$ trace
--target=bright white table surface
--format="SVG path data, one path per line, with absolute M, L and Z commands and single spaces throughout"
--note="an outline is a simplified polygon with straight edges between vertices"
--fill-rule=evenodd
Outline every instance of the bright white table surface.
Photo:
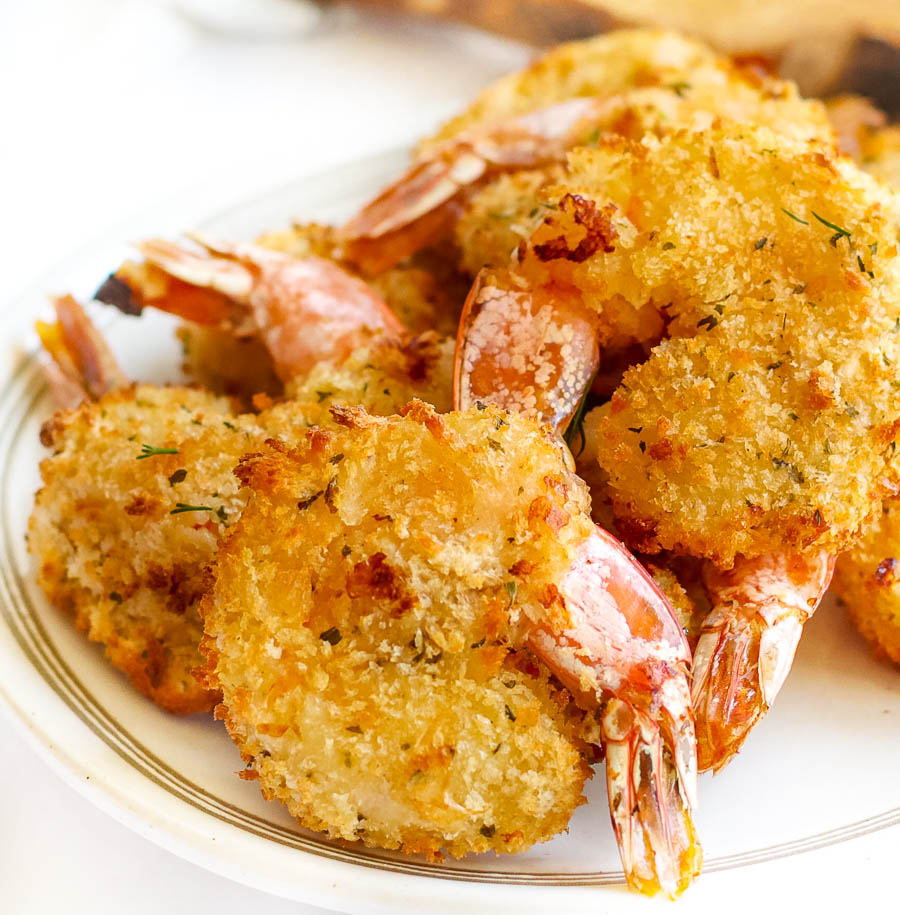
M 313 35 L 284 41 L 248 41 L 200 30 L 161 2 L 119 0 L 0 0 L 0 302 L 5 303 L 37 278 L 46 267 L 127 218 L 198 189 L 224 205 L 307 173 L 415 139 L 463 104 L 480 85 L 527 60 L 526 49 L 468 31 L 362 16 L 348 10 L 328 14 Z M 231 883 L 170 855 L 106 817 L 61 782 L 17 735 L 0 713 L 0 909 L 3 915 L 212 913 L 218 915 L 322 913 Z

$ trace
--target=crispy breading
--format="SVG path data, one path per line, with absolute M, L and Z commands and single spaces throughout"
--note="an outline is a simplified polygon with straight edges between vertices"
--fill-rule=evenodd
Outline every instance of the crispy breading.
M 744 67 L 702 44 L 670 31 L 645 29 L 618 31 L 587 40 L 558 45 L 526 69 L 506 75 L 482 91 L 465 111 L 448 122 L 433 136 L 422 142 L 420 150 L 425 151 L 475 125 L 522 114 L 568 99 L 585 96 L 611 97 L 634 89 L 661 88 L 675 96 L 692 99 L 696 107 L 734 118 L 769 124 L 789 136 L 830 140 L 833 135 L 822 103 L 802 99 L 793 84 L 770 77 L 755 66 Z
M 900 278 L 893 194 L 843 158 L 833 158 L 817 145 L 792 142 L 765 128 L 728 127 L 573 153 L 568 184 L 558 192 L 559 214 L 551 214 L 533 237 L 521 269 L 535 281 L 575 287 L 612 332 L 651 327 L 648 312 L 670 333 L 645 362 L 630 369 L 603 414 L 599 461 L 608 475 L 621 531 L 634 548 L 647 552 L 674 548 L 729 564 L 736 553 L 752 554 L 817 545 L 838 551 L 851 543 L 892 486 L 886 454 L 900 424 L 896 364 L 900 354 Z M 588 257 L 572 257 L 578 245 L 594 249 Z M 592 231 L 603 243 L 587 244 Z
M 331 408 L 335 406 L 361 406 L 371 413 L 388 416 L 395 413 L 413 399 L 420 399 L 432 405 L 440 412 L 448 412 L 452 407 L 452 391 L 454 340 L 427 333 L 396 344 L 379 337 L 355 351 L 342 364 L 320 363 L 307 377 L 287 383 L 284 400 L 261 413 L 260 420 L 269 431 L 282 437 L 287 429 L 296 434 L 298 421 L 305 426 L 333 424 Z
M 243 503 L 231 471 L 241 456 L 262 441 L 253 417 L 234 416 L 229 400 L 190 389 L 140 385 L 106 395 L 101 401 L 57 414 L 45 424 L 41 439 L 55 452 L 41 463 L 42 483 L 29 524 L 29 548 L 38 563 L 38 581 L 51 603 L 73 614 L 90 639 L 104 644 L 107 658 L 130 677 L 137 688 L 164 709 L 181 715 L 211 710 L 218 697 L 198 683 L 191 672 L 200 664 L 197 648 L 202 629 L 196 607 L 205 585 L 205 570 L 224 528 L 235 519 Z M 141 457 L 145 446 L 178 451 Z M 208 508 L 172 514 L 179 504 Z
M 52 603 L 75 613 L 77 623 L 93 641 L 104 643 L 108 659 L 131 677 L 138 689 L 166 710 L 181 714 L 210 710 L 217 698 L 194 679 L 192 671 L 203 664 L 198 649 L 201 627 L 196 607 L 222 530 L 237 517 L 245 501 L 232 472 L 239 459 L 272 436 L 292 442 L 314 424 L 333 425 L 330 407 L 361 404 L 374 413 L 394 413 L 414 397 L 430 400 L 441 410 L 450 410 L 453 343 L 426 333 L 397 347 L 378 339 L 353 353 L 343 364 L 321 363 L 307 379 L 290 384 L 292 398 L 277 403 L 264 401 L 259 416 L 236 415 L 232 401 L 192 389 L 143 385 L 108 394 L 98 402 L 58 414 L 45 425 L 44 442 L 55 450 L 41 465 L 44 486 L 37 496 L 28 543 L 39 564 L 39 583 Z M 177 451 L 138 459 L 144 444 Z M 178 504 L 209 507 L 211 511 L 169 513 Z
M 513 260 L 520 244 L 527 240 L 545 212 L 538 193 L 547 183 L 554 183 L 562 179 L 565 171 L 561 165 L 553 165 L 543 169 L 528 169 L 503 174 L 483 187 L 464 206 L 454 228 L 455 238 L 461 254 L 461 267 L 473 277 L 484 267 L 503 267 Z
M 247 509 L 218 554 L 212 590 L 203 605 L 211 685 L 225 693 L 220 713 L 266 797 L 282 800 L 304 826 L 341 838 L 414 853 L 516 852 L 563 830 L 581 797 L 586 774 L 581 716 L 570 717 L 569 700 L 521 645 L 520 626 L 527 617 L 558 613 L 553 580 L 571 563 L 574 549 L 590 529 L 586 491 L 562 449 L 531 421 L 490 408 L 441 416 L 417 401 L 404 416 L 376 419 L 359 410 L 336 410 L 337 427 L 309 431 L 295 451 L 275 447 L 242 463 L 238 473 L 252 492 Z
M 900 505 L 895 501 L 884 505 L 883 510 L 858 544 L 838 558 L 833 579 L 832 588 L 845 604 L 855 624 L 861 633 L 874 647 L 876 654 L 900 665 Z

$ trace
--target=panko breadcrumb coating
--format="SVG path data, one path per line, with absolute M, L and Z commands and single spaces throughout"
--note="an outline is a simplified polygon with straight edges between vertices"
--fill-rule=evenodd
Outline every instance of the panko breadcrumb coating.
M 533 236 L 522 271 L 545 282 L 573 284 L 610 330 L 650 331 L 654 318 L 670 333 L 645 362 L 628 370 L 610 403 L 603 407 L 598 461 L 608 474 L 621 530 L 633 547 L 646 552 L 670 549 L 706 556 L 727 566 L 738 552 L 748 555 L 816 545 L 837 551 L 852 543 L 891 485 L 888 453 L 900 423 L 896 364 L 900 354 L 900 274 L 892 193 L 842 158 L 833 158 L 821 147 L 793 142 L 762 128 L 727 127 L 573 153 L 570 178 L 556 197 L 560 207 Z M 586 258 L 571 256 L 591 231 L 606 242 Z
M 211 687 L 224 692 L 221 714 L 265 796 L 283 801 L 304 826 L 366 845 L 429 853 L 516 852 L 563 830 L 581 798 L 587 772 L 579 715 L 571 719 L 568 695 L 554 684 L 541 664 L 521 648 L 520 627 L 530 613 L 541 617 L 554 579 L 572 560 L 573 548 L 590 528 L 587 492 L 557 444 L 529 420 L 490 408 L 440 416 L 422 403 L 413 403 L 404 417 L 372 418 L 360 410 L 336 411 L 337 427 L 310 431 L 296 449 L 272 448 L 243 462 L 238 473 L 252 492 L 247 509 L 218 554 L 213 588 L 203 605 Z
M 212 710 L 218 696 L 200 685 L 193 675 L 200 662 L 197 649 L 202 629 L 196 607 L 205 587 L 205 571 L 223 530 L 236 519 L 244 501 L 231 471 L 242 455 L 262 441 L 255 418 L 235 415 L 228 400 L 188 388 L 139 385 L 105 395 L 100 401 L 56 414 L 42 429 L 42 440 L 54 453 L 40 464 L 43 481 L 29 525 L 29 549 L 38 562 L 38 582 L 52 604 L 75 614 L 76 622 L 92 641 L 103 642 L 107 658 L 130 677 L 137 688 L 163 708 L 178 715 Z M 203 507 L 174 513 L 181 506 Z
M 743 67 L 701 43 L 669 31 L 654 29 L 618 31 L 590 39 L 559 45 L 524 70 L 507 75 L 484 89 L 470 106 L 420 145 L 421 153 L 475 125 L 523 114 L 572 98 L 590 96 L 610 97 L 635 89 L 661 88 L 678 97 L 692 97 L 698 107 L 729 117 L 768 124 L 790 136 L 831 140 L 832 131 L 823 105 L 801 99 L 794 85 L 768 76 L 756 66 Z
M 838 558 L 832 588 L 845 604 L 860 633 L 874 646 L 875 653 L 900 665 L 900 505 L 895 501 L 885 504 L 882 512 L 859 543 Z
M 461 266 L 473 278 L 484 267 L 503 267 L 515 258 L 519 245 L 528 240 L 534 228 L 546 212 L 538 194 L 545 185 L 555 183 L 563 179 L 564 169 L 562 165 L 552 165 L 542 169 L 528 169 L 502 174 L 475 193 L 462 210 L 454 228 L 456 241 L 461 254 Z
M 93 641 L 104 643 L 108 660 L 131 677 L 138 689 L 167 711 L 184 714 L 211 710 L 218 698 L 196 681 L 192 672 L 204 663 L 198 649 L 201 627 L 196 607 L 222 531 L 238 517 L 245 500 L 232 473 L 240 458 L 273 436 L 292 442 L 314 424 L 332 424 L 330 406 L 361 404 L 374 413 L 392 414 L 414 397 L 429 399 L 441 410 L 449 410 L 453 344 L 428 334 L 396 346 L 378 340 L 354 352 L 343 364 L 321 363 L 305 381 L 292 382 L 292 398 L 276 403 L 263 402 L 260 415 L 236 415 L 231 401 L 190 388 L 141 385 L 105 395 L 100 401 L 59 413 L 45 425 L 41 440 L 55 451 L 41 466 L 44 485 L 38 494 L 30 526 L 29 547 L 39 564 L 39 583 L 53 604 L 75 613 L 77 623 Z M 141 457 L 143 446 L 174 451 Z M 171 514 L 179 505 L 208 507 Z

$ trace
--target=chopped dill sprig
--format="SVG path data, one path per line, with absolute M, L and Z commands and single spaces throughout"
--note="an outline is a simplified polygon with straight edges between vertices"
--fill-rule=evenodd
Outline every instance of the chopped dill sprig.
M 212 511 L 216 510 L 209 506 L 200 506 L 177 502 L 175 508 L 169 513 L 172 515 L 188 512 L 203 511 Z
M 158 455 L 171 454 L 179 454 L 178 449 L 170 448 L 158 448 L 144 443 L 142 446 L 141 453 L 135 458 L 139 460 Z
M 808 226 L 809 222 L 801 218 L 792 212 L 787 209 L 782 207 L 781 209 L 784 213 L 797 222 Z

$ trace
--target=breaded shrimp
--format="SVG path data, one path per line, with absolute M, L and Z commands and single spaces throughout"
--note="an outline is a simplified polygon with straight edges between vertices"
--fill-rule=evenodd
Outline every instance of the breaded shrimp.
M 29 548 L 38 565 L 38 581 L 51 603 L 75 615 L 76 623 L 94 641 L 103 643 L 108 660 L 129 676 L 136 687 L 161 707 L 178 715 L 212 710 L 218 696 L 196 681 L 192 671 L 202 663 L 197 648 L 202 630 L 196 607 L 205 587 L 205 571 L 223 530 L 236 519 L 242 506 L 238 483 L 230 473 L 242 455 L 263 441 L 254 417 L 236 415 L 229 400 L 189 388 L 136 385 L 105 394 L 100 400 L 57 414 L 42 427 L 42 442 L 54 452 L 41 463 L 42 483 L 29 524 Z
M 614 336 L 630 314 L 652 312 L 668 323 L 669 338 L 656 347 L 648 360 L 626 372 L 621 386 L 602 412 L 600 463 L 608 474 L 618 514 L 630 520 L 630 541 L 644 550 L 678 549 L 728 565 L 738 553 L 752 556 L 780 549 L 786 542 L 838 551 L 852 542 L 891 484 L 886 453 L 900 421 L 896 395 L 900 278 L 892 195 L 845 160 L 832 158 L 815 146 L 792 143 L 766 130 L 744 127 L 681 135 L 618 150 L 582 151 L 573 156 L 572 175 L 555 214 L 534 234 L 523 271 L 556 283 L 572 283 Z M 603 216 L 611 251 L 598 250 L 583 260 L 571 257 L 574 241 L 586 234 L 569 216 L 587 209 Z
M 709 100 L 708 109 L 716 112 L 723 101 L 754 97 L 769 100 L 777 114 L 763 120 L 770 123 L 778 119 L 787 135 L 825 138 L 831 133 L 823 105 L 801 99 L 794 85 L 763 74 L 758 67 L 745 67 L 726 56 L 720 55 L 707 45 L 671 31 L 656 29 L 620 30 L 586 40 L 558 45 L 524 70 L 506 75 L 482 91 L 472 104 L 420 144 L 420 156 L 474 126 L 521 115 L 571 98 L 613 96 L 630 90 L 654 87 L 665 89 L 680 97 L 695 93 Z
M 77 390 L 98 400 L 56 414 L 42 430 L 42 441 L 55 452 L 41 463 L 42 482 L 30 523 L 29 546 L 39 565 L 38 581 L 51 603 L 72 612 L 91 640 L 103 643 L 108 659 L 131 678 L 138 689 L 167 711 L 184 714 L 211 710 L 218 697 L 196 681 L 192 672 L 203 663 L 198 648 L 201 626 L 196 610 L 208 567 L 224 529 L 237 519 L 245 500 L 232 473 L 240 458 L 273 436 L 291 442 L 313 424 L 331 424 L 330 406 L 362 404 L 375 413 L 394 412 L 414 396 L 433 399 L 440 409 L 449 409 L 452 346 L 431 335 L 408 340 L 394 348 L 381 341 L 353 352 L 344 363 L 320 363 L 307 378 L 293 383 L 295 397 L 273 404 L 264 398 L 260 415 L 238 414 L 230 400 L 186 387 L 129 386 L 103 341 L 73 298 L 57 300 L 58 325 L 40 324 L 41 337 L 55 361 L 58 392 Z
M 891 456 L 900 423 L 897 359 L 900 355 L 900 266 L 897 254 L 897 196 L 821 143 L 792 141 L 767 129 L 725 124 L 712 129 L 646 137 L 639 144 L 601 138 L 598 149 L 574 151 L 562 185 L 542 189 L 541 198 L 557 210 L 544 216 L 510 268 L 479 273 L 463 311 L 454 378 L 454 403 L 491 402 L 537 415 L 563 429 L 573 415 L 599 359 L 591 341 L 617 346 L 668 334 L 646 360 L 625 372 L 621 385 L 598 415 L 598 454 L 621 535 L 635 548 L 650 553 L 670 550 L 713 560 L 720 572 L 704 576 L 711 606 L 696 647 L 693 687 L 702 768 L 724 766 L 784 684 L 801 631 L 829 584 L 835 554 L 853 543 L 884 497 L 898 487 Z
M 228 317 L 217 294 L 184 283 L 163 268 L 170 263 L 177 270 L 177 251 L 155 251 L 166 258 L 139 262 L 127 261 L 97 290 L 96 298 L 130 313 L 138 313 L 146 305 L 167 306 L 183 317 L 195 316 L 198 320 L 186 320 L 177 331 L 184 353 L 183 368 L 187 375 L 214 391 L 242 397 L 247 403 L 257 392 L 277 396 L 284 392 L 284 379 L 273 361 L 270 347 L 254 326 L 231 326 L 225 319 L 210 323 L 217 316 Z M 454 334 L 467 289 L 455 267 L 456 251 L 433 248 L 396 267 L 366 279 L 373 293 L 381 297 L 409 334 L 417 335 L 431 331 L 446 335 Z M 266 233 L 255 242 L 258 247 L 300 260 L 311 258 L 336 262 L 335 229 L 312 223 L 293 226 L 290 230 Z M 230 270 L 226 263 L 214 265 L 223 272 Z M 349 266 L 340 264 L 341 269 L 351 274 Z
M 578 722 L 562 714 L 569 706 L 548 680 L 548 668 L 564 681 L 601 731 L 606 750 L 611 810 L 629 883 L 646 892 L 680 893 L 695 873 L 700 861 L 687 808 L 692 792 L 693 743 L 684 690 L 687 649 L 673 613 L 644 572 L 589 521 L 587 493 L 562 448 L 533 422 L 491 408 L 441 415 L 415 401 L 403 417 L 372 418 L 360 410 L 334 410 L 340 429 L 310 431 L 295 452 L 279 447 L 244 461 L 238 472 L 252 493 L 241 521 L 218 554 L 213 588 L 203 607 L 211 686 L 225 693 L 221 714 L 266 796 L 280 799 L 306 827 L 384 847 L 426 852 L 517 851 L 561 831 L 579 800 L 586 771 Z

